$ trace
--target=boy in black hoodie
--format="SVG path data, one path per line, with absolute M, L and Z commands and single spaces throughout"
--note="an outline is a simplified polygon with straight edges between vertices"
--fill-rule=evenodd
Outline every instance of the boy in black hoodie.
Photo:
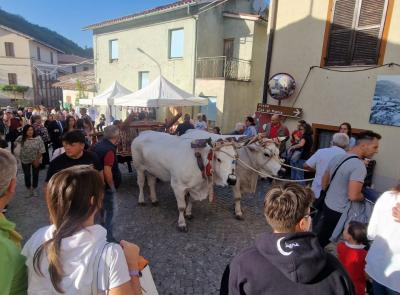
M 227 294 L 226 286 L 230 295 L 243 294 L 253 295 L 272 294 L 276 295 L 331 294 L 355 294 L 354 287 L 346 272 L 336 258 L 323 250 L 314 234 L 310 232 L 312 210 L 311 205 L 314 198 L 312 190 L 290 183 L 273 187 L 267 192 L 265 199 L 264 213 L 268 222 L 273 229 L 273 233 L 265 233 L 259 237 L 254 246 L 245 250 L 235 257 L 230 265 L 229 282 L 226 282 L 228 275 L 228 267 L 221 286 L 221 294 Z

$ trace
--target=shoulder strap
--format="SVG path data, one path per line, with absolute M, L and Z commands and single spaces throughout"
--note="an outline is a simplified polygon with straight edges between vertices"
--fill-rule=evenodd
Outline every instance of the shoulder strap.
M 92 289 L 92 294 L 90 295 L 97 295 L 98 293 L 99 274 L 100 264 L 103 259 L 103 255 L 105 251 L 106 253 L 105 262 L 106 264 L 104 268 L 107 279 L 109 280 L 108 275 L 109 272 L 108 267 L 109 263 L 107 257 L 109 256 L 108 252 L 109 246 L 111 243 L 106 242 L 103 246 L 99 247 L 95 257 L 95 260 L 93 266 L 93 270 Z M 109 281 L 107 281 L 107 286 L 109 283 Z
M 356 156 L 352 156 L 348 157 L 341 162 L 336 168 L 333 173 L 330 179 L 330 181 L 325 191 L 327 192 L 329 189 L 331 183 L 340 167 L 347 161 L 354 158 L 359 158 Z

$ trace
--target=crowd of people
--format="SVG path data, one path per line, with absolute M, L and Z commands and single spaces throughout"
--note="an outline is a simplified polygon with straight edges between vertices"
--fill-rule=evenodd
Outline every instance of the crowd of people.
M 112 224 L 114 209 L 114 195 L 121 181 L 121 176 L 118 167 L 116 151 L 120 128 L 116 124 L 105 127 L 101 119 L 96 129 L 102 132 L 103 140 L 96 142 L 94 123 L 86 113 L 86 109 L 81 109 L 79 117 L 74 111 L 51 111 L 47 113 L 45 108 L 17 110 L 8 109 L 0 113 L 0 137 L 2 141 L 0 152 L 0 162 L 2 169 L 0 184 L 0 237 L 1 258 L 0 271 L 1 294 L 44 294 L 50 293 L 81 294 L 141 294 L 139 281 L 140 271 L 146 262 L 139 254 L 139 247 L 125 241 L 117 242 L 113 235 Z M 38 197 L 41 191 L 38 187 L 40 170 L 48 165 L 44 188 L 50 219 L 52 225 L 38 230 L 25 244 L 22 252 L 18 251 L 22 238 L 15 230 L 15 225 L 7 220 L 3 214 L 15 191 L 17 166 L 17 161 L 21 163 L 26 187 L 25 198 Z M 94 268 L 97 262 L 99 269 Z
M 237 255 L 226 269 L 221 284 L 222 294 L 355 294 L 359 295 L 372 294 L 378 295 L 400 294 L 400 219 L 400 185 L 386 192 L 381 196 L 368 186 L 367 180 L 368 175 L 367 170 L 374 155 L 378 152 L 381 136 L 373 131 L 364 131 L 354 136 L 350 124 L 346 122 L 339 125 L 337 133 L 333 134 L 330 147 L 319 149 L 312 155 L 313 139 L 311 126 L 303 120 L 298 121 L 297 129 L 290 134 L 278 115 L 273 115 L 261 132 L 261 136 L 273 139 L 282 138 L 287 139 L 279 142 L 281 155 L 291 167 L 291 179 L 299 183 L 273 186 L 265 195 L 264 214 L 273 232 L 264 234 L 256 240 L 256 244 Z M 247 117 L 244 124 L 237 123 L 234 134 L 256 135 L 254 118 Z M 304 173 L 315 173 L 311 187 L 304 187 Z M 337 244 L 336 252 L 338 260 L 329 254 L 329 248 L 324 248 L 332 242 Z
M 311 125 L 303 120 L 298 121 L 297 128 L 291 134 L 278 115 L 274 115 L 259 135 L 267 138 L 278 139 L 281 155 L 292 168 L 290 178 L 299 182 L 273 185 L 266 193 L 264 203 L 264 214 L 273 231 L 261 235 L 253 246 L 239 253 L 226 268 L 221 281 L 220 294 L 366 294 L 367 282 L 371 282 L 373 294 L 400 294 L 400 185 L 378 197 L 364 186 L 368 165 L 379 148 L 380 134 L 367 130 L 353 137 L 350 123 L 343 123 L 338 128 L 338 132 L 333 135 L 331 147 L 318 150 L 312 155 L 313 138 Z M 15 192 L 18 160 L 22 167 L 27 198 L 40 196 L 39 180 L 40 169 L 47 167 L 44 189 L 51 224 L 36 231 L 20 250 L 22 238 L 15 230 L 15 225 L 0 212 L 0 287 L 7 294 L 41 294 L 141 294 L 139 277 L 147 262 L 140 255 L 139 246 L 125 241 L 116 241 L 113 232 L 114 196 L 121 180 L 118 162 L 117 148 L 126 122 L 115 121 L 114 125 L 106 126 L 103 116 L 96 127 L 83 108 L 79 116 L 74 112 L 27 108 L 14 111 L 9 109 L 0 114 L 0 166 L 2 170 L 0 177 L 0 210 L 4 213 Z M 210 130 L 206 116 L 200 113 L 194 123 L 187 113 L 173 133 L 180 136 L 190 129 Z M 241 123 L 237 123 L 232 135 L 258 136 L 255 118 L 249 116 Z M 316 173 L 310 188 L 306 185 L 304 173 Z M 324 248 L 331 242 L 336 243 L 337 258 Z M 101 131 L 103 138 L 99 142 L 94 134 Z M 220 134 L 220 129 L 215 126 L 212 132 Z

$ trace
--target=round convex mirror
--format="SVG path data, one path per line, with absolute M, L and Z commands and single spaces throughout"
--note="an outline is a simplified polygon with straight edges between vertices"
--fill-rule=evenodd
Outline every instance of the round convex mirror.
M 276 74 L 269 80 L 268 85 L 268 91 L 271 97 L 275 99 L 280 100 L 285 99 L 291 96 L 294 92 L 296 87 L 296 83 L 293 77 L 290 75 L 286 73 L 280 73 Z

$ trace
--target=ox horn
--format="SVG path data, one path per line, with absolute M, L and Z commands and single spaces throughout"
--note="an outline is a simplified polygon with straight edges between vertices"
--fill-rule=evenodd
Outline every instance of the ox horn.
M 288 137 L 278 137 L 277 139 L 281 142 L 286 141 Z
M 247 145 L 251 144 L 257 141 L 258 141 L 259 137 L 257 136 L 252 137 L 248 142 Z

